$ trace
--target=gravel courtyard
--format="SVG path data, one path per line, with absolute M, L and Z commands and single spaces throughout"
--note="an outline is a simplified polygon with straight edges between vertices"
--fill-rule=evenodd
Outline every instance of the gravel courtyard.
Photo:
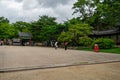
M 120 56 L 119 54 L 115 54 L 101 53 L 100 52 L 98 53 L 85 51 L 75 50 L 69 50 L 65 51 L 64 49 L 59 49 L 55 50 L 54 48 L 38 47 L 16 46 L 0 46 L 0 69 L 1 73 L 3 71 L 12 71 L 17 70 L 34 69 L 38 69 L 47 68 L 63 66 L 75 65 L 84 64 L 98 63 L 109 62 L 116 62 L 120 61 Z

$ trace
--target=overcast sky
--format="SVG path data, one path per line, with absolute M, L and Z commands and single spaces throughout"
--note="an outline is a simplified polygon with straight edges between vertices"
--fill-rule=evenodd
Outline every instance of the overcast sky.
M 37 20 L 40 17 L 38 16 L 47 15 L 54 17 L 56 17 L 58 22 L 62 22 L 75 16 L 72 16 L 73 10 L 71 9 L 73 5 L 73 3 L 77 0 L 0 0 L 0 16 L 3 16 L 9 19 L 11 23 L 12 22 L 20 21 L 23 20 L 21 21 L 26 21 L 28 22 Z

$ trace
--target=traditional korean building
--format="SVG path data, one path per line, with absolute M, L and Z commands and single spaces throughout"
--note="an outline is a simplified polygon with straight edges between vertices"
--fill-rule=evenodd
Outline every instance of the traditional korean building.
M 105 38 L 109 38 L 114 40 L 116 44 L 120 45 L 120 27 L 117 27 L 117 28 L 109 30 L 99 31 L 93 31 L 93 37 L 94 39 L 98 38 L 102 38 L 100 37 Z

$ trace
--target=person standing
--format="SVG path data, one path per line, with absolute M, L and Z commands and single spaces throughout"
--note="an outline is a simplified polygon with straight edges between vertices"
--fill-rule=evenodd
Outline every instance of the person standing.
M 65 50 L 67 50 L 67 48 L 68 42 L 64 42 Z
M 59 48 L 58 47 L 58 42 L 56 40 L 55 45 L 55 49 Z
M 52 48 L 53 46 L 53 40 L 50 42 L 51 46 Z

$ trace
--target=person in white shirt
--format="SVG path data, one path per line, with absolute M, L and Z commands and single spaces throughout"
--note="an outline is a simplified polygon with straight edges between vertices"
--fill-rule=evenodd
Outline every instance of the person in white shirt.
M 58 47 L 58 42 L 56 40 L 55 45 L 55 49 L 59 48 Z

